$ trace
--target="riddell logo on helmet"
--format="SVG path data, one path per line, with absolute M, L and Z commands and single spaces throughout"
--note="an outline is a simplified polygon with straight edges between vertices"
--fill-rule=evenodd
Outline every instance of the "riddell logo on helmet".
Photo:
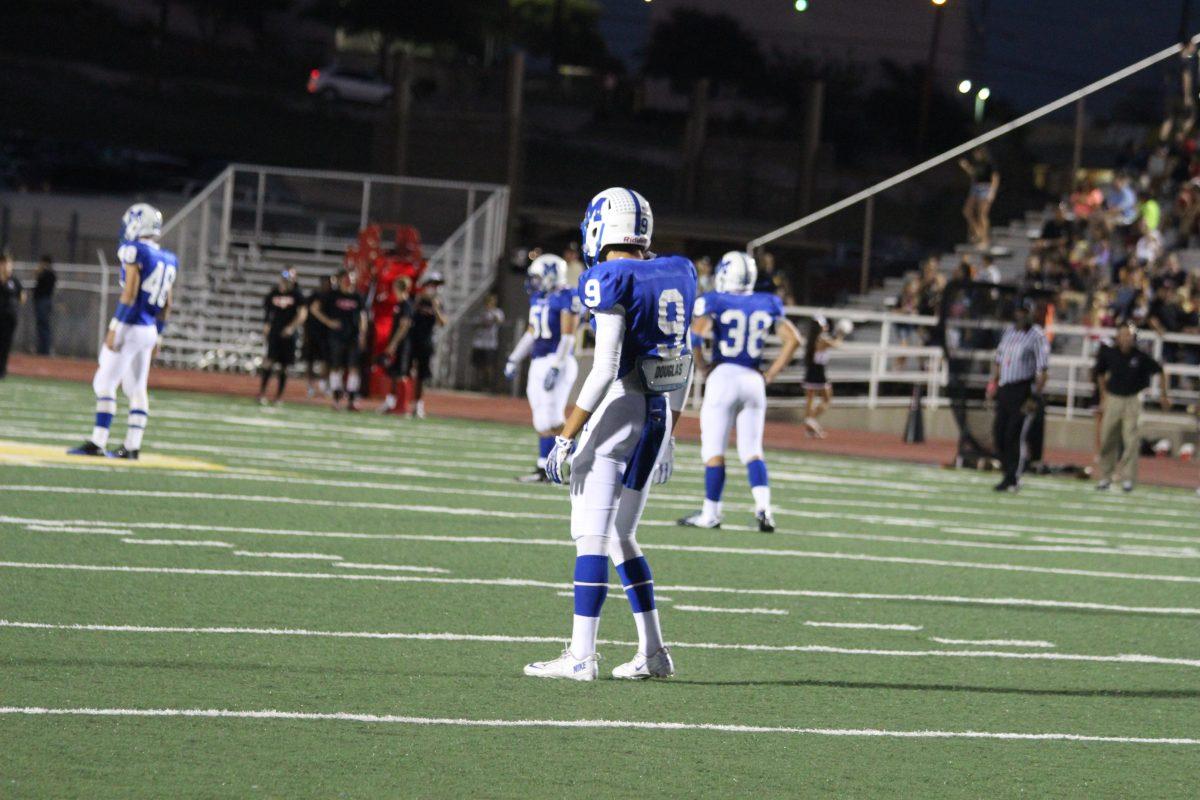
M 625 243 L 638 244 L 646 237 L 642 236 L 625 236 L 622 241 Z

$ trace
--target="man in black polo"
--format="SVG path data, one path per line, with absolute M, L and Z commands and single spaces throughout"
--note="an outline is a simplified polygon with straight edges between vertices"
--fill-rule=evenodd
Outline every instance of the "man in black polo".
M 1139 428 L 1142 391 L 1149 387 L 1153 376 L 1162 374 L 1163 368 L 1156 360 L 1136 347 L 1136 332 L 1132 325 L 1126 324 L 1117 329 L 1115 346 L 1106 346 L 1099 352 L 1094 370 L 1101 393 L 1103 412 L 1100 435 L 1100 453 L 1098 490 L 1107 490 L 1111 485 L 1114 473 L 1119 476 L 1124 492 L 1132 491 L 1136 478 L 1139 450 Z M 1160 382 L 1160 402 L 1163 410 L 1169 410 L 1170 403 L 1165 380 Z
M 297 342 L 297 332 L 304 324 L 307 314 L 303 294 L 296 285 L 296 271 L 289 267 L 281 272 L 277 285 L 264 297 L 264 324 L 263 331 L 266 342 L 266 356 L 262 365 L 258 402 L 262 405 L 267 404 L 267 387 L 273 370 L 278 367 L 277 389 L 273 401 L 277 405 L 281 400 L 285 388 L 288 370 L 295 361 Z
M 0 379 L 6 376 L 9 353 L 12 346 L 18 321 L 19 307 L 25 300 L 26 293 L 21 282 L 13 274 L 13 264 L 11 256 L 6 252 L 0 254 Z
M 997 350 L 987 391 L 988 397 L 997 400 L 993 430 L 994 446 L 1001 460 L 1004 477 L 994 488 L 998 491 L 1018 492 L 1027 456 L 1026 436 L 1041 403 L 1047 376 L 1049 344 L 1042 330 L 1033 324 L 1031 310 L 1027 301 L 1015 308 L 1013 324 L 1004 330 Z

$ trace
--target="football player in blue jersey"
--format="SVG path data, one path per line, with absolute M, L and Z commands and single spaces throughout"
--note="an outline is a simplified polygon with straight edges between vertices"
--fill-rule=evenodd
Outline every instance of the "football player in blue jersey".
M 736 428 L 738 456 L 746 468 L 756 510 L 755 515 L 760 532 L 773 532 L 775 525 L 771 508 L 767 468 L 762 456 L 767 387 L 790 362 L 800 344 L 799 332 L 785 316 L 781 299 L 776 294 L 754 291 L 758 271 L 752 255 L 735 251 L 725 254 L 715 272 L 714 290 L 699 297 L 693 312 L 693 333 L 702 336 L 712 335 L 712 365 L 706 379 L 706 390 L 700 413 L 702 458 L 705 465 L 705 498 L 702 511 L 680 520 L 679 525 L 719 529 L 721 522 L 721 499 L 725 482 L 725 452 L 731 428 Z M 766 338 L 773 329 L 779 336 L 783 346 L 764 374 L 760 372 Z
M 178 262 L 175 254 L 160 247 L 158 242 L 162 229 L 162 212 L 148 204 L 140 203 L 129 207 L 122 219 L 122 233 L 117 255 L 120 265 L 121 296 L 99 355 L 99 366 L 92 381 L 97 403 L 92 436 L 81 445 L 68 451 L 71 455 L 106 456 L 134 460 L 138 458 L 148 417 L 147 379 L 152 359 L 166 322 L 172 299 L 172 288 L 177 276 Z M 124 444 L 113 452 L 106 451 L 112 420 L 117 408 L 116 391 L 119 384 L 129 403 L 128 423 Z
M 671 434 L 686 397 L 692 363 L 687 321 L 696 297 L 696 269 L 688 259 L 677 256 L 658 257 L 649 252 L 653 226 L 651 209 L 644 197 L 629 189 L 613 188 L 599 193 L 589 204 L 582 225 L 584 261 L 588 268 L 579 279 L 579 295 L 592 316 L 596 339 L 593 367 L 581 387 L 575 406 L 547 457 L 546 472 L 552 482 L 570 481 L 572 537 L 576 546 L 573 631 L 569 647 L 556 659 L 526 665 L 526 676 L 594 681 L 598 674 L 596 646 L 599 618 L 608 588 L 608 561 L 612 559 L 631 605 L 640 643 L 633 659 L 611 671 L 614 678 L 637 679 L 670 677 L 675 668 L 662 636 L 650 568 L 637 542 L 636 530 L 646 502 L 650 482 L 665 483 L 673 469 L 674 447 Z
M 545 470 L 546 457 L 553 445 L 555 436 L 562 430 L 568 396 L 577 376 L 578 365 L 574 356 L 575 334 L 581 309 L 576 290 L 566 286 L 568 264 L 557 255 L 545 254 L 537 257 L 528 267 L 526 287 L 530 295 L 529 323 L 525 332 L 508 357 L 504 372 L 506 378 L 513 380 L 522 361 L 531 355 L 526 391 L 532 413 L 533 426 L 540 438 L 536 469 L 532 473 L 520 476 L 517 480 L 524 483 L 548 481 Z

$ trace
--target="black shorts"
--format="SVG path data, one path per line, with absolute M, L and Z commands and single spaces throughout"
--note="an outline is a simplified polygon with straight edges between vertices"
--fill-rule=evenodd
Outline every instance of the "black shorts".
M 267 335 L 267 360 L 285 367 L 288 367 L 295 363 L 297 338 L 295 334 L 285 336 L 271 334 Z
M 346 339 L 334 337 L 329 340 L 328 364 L 332 370 L 350 369 L 356 369 L 360 367 L 361 353 L 357 339 Z
M 301 351 L 301 360 L 310 363 L 327 361 L 327 337 L 323 331 L 310 329 L 305 332 L 303 345 Z
M 807 389 L 823 389 L 828 386 L 828 382 L 826 374 L 825 365 L 821 364 L 813 364 L 806 368 L 803 385 Z
M 412 342 L 408 348 L 407 357 L 407 364 L 405 372 L 409 374 L 415 373 L 421 380 L 429 380 L 432 375 L 432 368 L 433 348 L 432 343 L 422 342 Z

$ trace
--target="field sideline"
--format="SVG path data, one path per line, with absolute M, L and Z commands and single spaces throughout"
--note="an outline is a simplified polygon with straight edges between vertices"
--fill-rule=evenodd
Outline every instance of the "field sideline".
M 1200 502 L 1188 491 L 1145 487 L 1131 496 L 1097 493 L 1081 481 L 1034 478 L 1018 497 L 991 493 L 994 477 L 911 465 L 791 452 L 768 453 L 780 533 L 755 533 L 743 475 L 731 468 L 724 531 L 681 529 L 672 522 L 697 506 L 702 484 L 697 446 L 681 445 L 673 482 L 653 493 L 640 537 L 654 569 L 664 627 L 680 672 L 671 682 L 569 684 L 523 678 L 522 664 L 557 654 L 570 629 L 570 548 L 565 490 L 512 482 L 532 465 L 533 434 L 512 425 L 340 415 L 313 406 L 261 409 L 244 399 L 155 391 L 144 459 L 135 466 L 61 457 L 91 429 L 90 389 L 79 383 L 11 378 L 0 383 L 0 796 L 480 796 L 615 795 L 1193 797 L 1200 750 Z M 635 632 L 615 577 L 601 628 L 602 674 L 631 655 Z

